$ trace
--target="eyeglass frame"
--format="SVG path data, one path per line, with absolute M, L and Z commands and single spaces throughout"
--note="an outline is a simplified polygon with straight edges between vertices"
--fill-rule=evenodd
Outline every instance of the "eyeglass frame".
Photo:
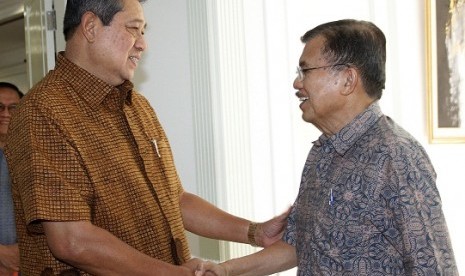
M 2 103 L 0 103 L 0 113 L 4 112 L 6 110 L 10 113 L 14 113 L 16 111 L 18 104 L 16 103 L 9 105 L 5 105 Z
M 297 66 L 297 72 L 296 70 L 297 75 L 297 79 L 300 81 L 302 81 L 305 79 L 306 73 L 313 70 L 322 69 L 338 66 L 350 66 L 349 64 L 345 63 L 336 63 L 338 64 L 327 65 L 315 67 L 305 68 L 299 67 L 301 66 Z

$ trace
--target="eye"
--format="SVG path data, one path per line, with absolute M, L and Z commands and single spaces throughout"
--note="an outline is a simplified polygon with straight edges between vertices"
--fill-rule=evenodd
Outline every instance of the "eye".
M 126 26 L 126 28 L 129 33 L 136 38 L 137 38 L 144 35 L 144 31 L 142 28 L 142 31 L 139 27 L 135 26 Z

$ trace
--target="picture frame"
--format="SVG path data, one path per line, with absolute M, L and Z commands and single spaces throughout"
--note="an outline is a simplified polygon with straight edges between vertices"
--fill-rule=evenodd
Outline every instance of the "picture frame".
M 465 143 L 465 47 L 459 47 L 457 34 L 465 35 L 465 28 L 461 27 L 454 23 L 459 16 L 465 17 L 465 5 L 460 9 L 463 11 L 456 11 L 454 5 L 459 0 L 426 0 L 426 34 L 427 88 L 428 92 L 427 101 L 427 114 L 429 141 L 431 143 Z

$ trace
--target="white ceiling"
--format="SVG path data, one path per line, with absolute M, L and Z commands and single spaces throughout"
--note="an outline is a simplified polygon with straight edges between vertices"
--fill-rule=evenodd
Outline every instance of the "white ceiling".
M 2 52 L 20 47 L 24 47 L 25 43 L 24 42 L 25 38 L 24 31 L 24 23 L 23 14 L 24 8 L 23 1 L 15 0 L 0 0 L 0 40 L 1 38 L 0 47 L 0 52 Z
M 24 20 L 21 16 L 21 18 L 16 18 L 12 20 L 6 22 L 0 23 L 0 52 L 11 50 L 20 47 L 24 47 L 25 43 Z

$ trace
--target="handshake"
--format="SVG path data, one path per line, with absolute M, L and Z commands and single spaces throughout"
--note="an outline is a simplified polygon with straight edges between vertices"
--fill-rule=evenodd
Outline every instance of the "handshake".
M 269 275 L 290 269 L 296 266 L 297 262 L 296 252 L 294 247 L 281 240 L 279 240 L 263 249 L 252 254 L 241 257 L 228 260 L 222 263 L 218 263 L 194 258 L 182 265 L 190 271 L 189 275 L 196 276 L 250 276 Z
M 194 276 L 232 276 L 230 269 L 226 262 L 222 263 L 217 263 L 212 261 L 202 260 L 197 258 L 193 258 L 188 261 L 182 265 L 185 269 L 186 267 L 189 272 L 188 274 Z M 183 275 L 188 275 L 186 274 L 183 273 Z
M 295 267 L 297 262 L 295 247 L 287 243 L 281 239 L 291 208 L 290 208 L 282 214 L 264 223 L 250 223 L 247 234 L 248 238 L 248 242 L 250 245 L 262 247 L 262 249 L 249 255 L 231 259 L 221 263 L 200 259 L 194 257 L 182 265 L 186 272 L 184 275 L 199 276 L 246 276 L 269 275 Z
M 219 264 L 214 262 L 208 261 L 202 261 L 197 265 L 194 276 L 230 276 L 230 272 L 228 270 L 226 263 L 223 263 Z

